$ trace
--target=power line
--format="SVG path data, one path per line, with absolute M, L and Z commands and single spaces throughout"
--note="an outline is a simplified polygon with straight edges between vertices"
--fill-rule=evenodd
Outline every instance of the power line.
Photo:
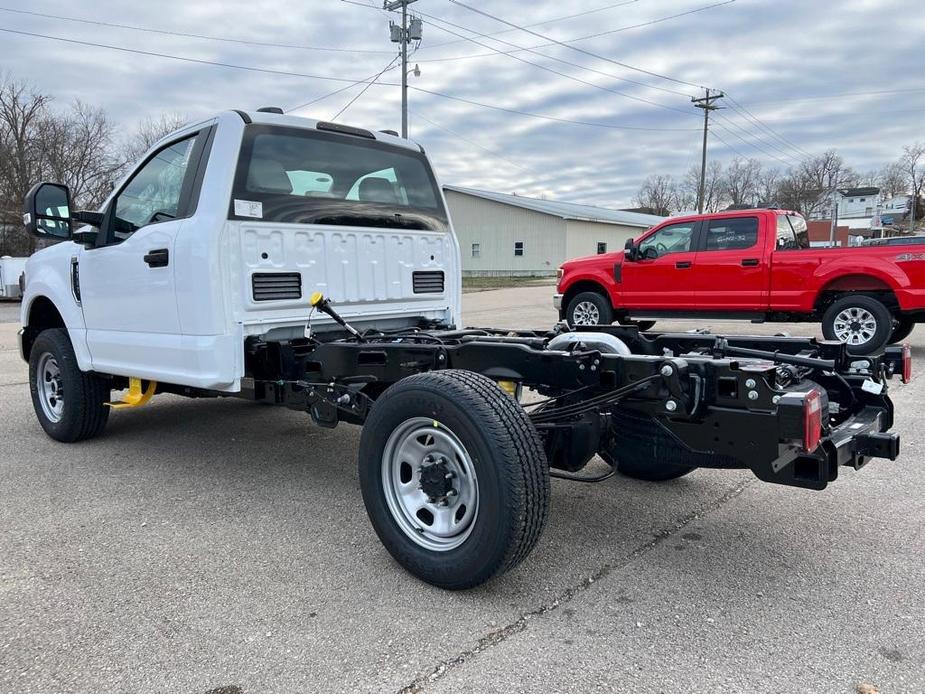
M 241 39 L 168 30 L 96 20 L 31 11 L 0 6 L 0 11 L 85 24 L 130 30 L 186 38 L 192 38 L 254 46 L 343 53 L 389 54 L 392 51 L 322 47 L 281 43 L 277 42 L 264 42 Z
M 62 42 L 129 53 L 238 70 L 260 73 L 316 79 L 349 84 L 344 89 L 321 96 L 316 101 L 370 80 L 370 77 L 358 79 L 337 78 L 303 73 L 204 60 L 129 48 L 10 29 L 0 27 L 0 32 L 47 39 Z M 608 129 L 635 131 L 666 132 L 686 132 L 693 129 L 673 128 L 657 128 L 582 121 L 562 118 L 493 105 L 436 91 L 410 86 L 409 89 L 434 96 L 484 108 L 548 121 Z M 399 83 L 376 82 L 376 86 L 399 86 Z
M 620 2 L 593 9 L 567 15 L 559 16 L 531 24 L 524 25 L 529 28 L 555 23 L 588 15 L 615 8 L 637 3 L 640 0 L 624 0 Z M 430 45 L 423 48 L 429 50 L 453 44 L 460 43 L 459 39 Z M 516 29 L 506 29 L 488 34 L 487 36 L 491 37 L 516 31 Z
M 377 80 L 399 60 L 399 56 L 396 56 L 375 76 L 369 81 L 367 83 L 362 90 L 351 99 L 331 120 L 331 122 L 336 122 L 339 117 L 345 112 L 376 83 Z
M 67 43 L 98 48 L 103 48 L 128 53 L 168 59 L 192 63 L 267 74 L 292 76 L 327 81 L 355 84 L 366 80 L 359 80 L 326 76 L 267 68 L 263 68 L 180 56 L 169 54 L 130 48 L 55 36 L 0 27 L 0 32 L 18 35 L 42 38 Z M 388 86 L 399 86 L 395 83 Z
M 288 113 L 301 109 L 319 102 L 337 94 L 341 93 L 361 84 L 371 82 L 378 75 L 372 75 L 330 92 L 324 94 L 309 101 L 290 108 L 284 111 Z M 383 71 L 386 72 L 395 69 L 395 64 Z
M 746 140 L 742 137 L 738 138 L 753 148 L 768 156 L 777 157 L 770 150 L 766 149 L 764 145 L 772 148 L 792 162 L 799 160 L 793 154 L 782 148 L 774 142 L 758 140 L 754 133 L 747 130 L 742 126 L 727 118 L 718 114 L 717 117 L 721 119 L 725 125 L 723 127 L 732 134 L 736 135 L 734 128 L 754 140 Z
M 687 115 L 687 111 L 656 102 L 646 98 L 632 95 L 590 82 L 534 62 L 525 59 L 512 53 L 506 53 L 498 50 L 489 45 L 446 28 L 438 25 L 436 28 L 475 44 L 489 49 L 523 63 L 579 83 L 588 86 L 615 94 L 622 97 Z M 440 24 L 446 24 L 480 36 L 486 36 L 476 31 L 461 26 L 423 13 L 418 13 Z M 560 60 L 551 56 L 527 49 L 536 54 L 581 69 L 587 69 L 578 64 Z M 646 87 L 650 86 L 643 83 L 637 82 L 606 73 L 601 73 L 620 80 Z M 501 39 L 490 39 L 510 45 L 515 45 Z
M 743 106 L 732 97 L 727 95 L 727 98 L 735 110 L 744 116 L 748 120 L 752 121 L 772 136 L 803 156 L 812 157 L 810 153 L 804 150 L 777 132 Z
M 734 136 L 745 144 L 755 149 L 765 155 L 788 167 L 792 167 L 794 163 L 786 161 L 749 141 L 745 139 L 733 130 L 718 123 L 716 123 L 716 127 L 723 129 L 723 131 Z
M 817 95 L 802 97 L 770 99 L 766 100 L 752 101 L 751 104 L 758 104 L 788 102 L 797 102 L 811 100 L 823 100 L 845 98 L 852 98 L 862 96 L 870 96 L 890 94 L 899 94 L 921 92 L 925 92 L 925 87 L 912 88 L 887 90 L 879 90 L 855 92 L 843 92 L 824 95 Z
M 455 0 L 450 1 L 489 17 L 514 28 L 525 31 L 546 40 L 547 43 L 530 46 L 531 49 L 543 48 L 557 45 L 581 52 L 592 57 L 632 70 L 662 78 L 699 89 L 701 86 L 666 76 L 629 65 L 571 45 L 570 44 L 614 34 L 636 28 L 640 28 L 683 16 L 730 4 L 737 0 L 726 0 L 647 22 L 560 41 L 485 13 L 480 10 L 463 5 Z M 431 62 L 455 60 L 462 60 L 485 57 L 495 55 L 492 53 L 460 56 L 438 59 L 423 60 L 420 62 Z M 685 92 L 683 96 L 691 96 Z

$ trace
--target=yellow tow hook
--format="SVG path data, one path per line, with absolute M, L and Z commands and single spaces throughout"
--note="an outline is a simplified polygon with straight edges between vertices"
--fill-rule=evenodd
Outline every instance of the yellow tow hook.
M 122 401 L 106 403 L 111 409 L 123 409 L 140 407 L 148 403 L 155 394 L 157 386 L 157 381 L 149 381 L 146 390 L 142 391 L 142 379 L 131 377 L 129 380 L 129 391 Z

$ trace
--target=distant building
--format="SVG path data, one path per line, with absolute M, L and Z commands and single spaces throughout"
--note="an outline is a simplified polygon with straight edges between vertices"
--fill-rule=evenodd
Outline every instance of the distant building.
M 627 239 L 634 238 L 664 219 L 658 216 L 572 203 L 560 202 L 452 186 L 444 186 L 446 197 L 455 230 L 460 244 L 464 276 L 554 276 L 559 264 L 572 258 L 622 250 Z

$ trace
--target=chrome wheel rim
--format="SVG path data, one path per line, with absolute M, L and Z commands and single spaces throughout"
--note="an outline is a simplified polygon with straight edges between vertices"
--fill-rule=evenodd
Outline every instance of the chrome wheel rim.
M 574 325 L 598 325 L 600 320 L 600 312 L 597 306 L 592 301 L 582 301 L 576 305 L 573 311 L 573 321 Z
M 393 431 L 384 448 L 381 466 L 381 480 L 388 508 L 393 519 L 404 534 L 416 544 L 433 551 L 449 551 L 462 545 L 472 532 L 478 513 L 478 482 L 472 459 L 458 437 L 444 425 L 432 419 L 419 417 L 406 420 Z
M 854 346 L 863 345 L 871 341 L 876 333 L 878 327 L 877 320 L 871 312 L 861 307 L 848 307 L 839 312 L 836 316 L 833 325 L 834 334 L 839 341 Z
M 63 381 L 60 368 L 54 355 L 45 352 L 39 359 L 36 373 L 39 399 L 42 410 L 47 419 L 53 422 L 59 422 L 63 416 L 65 403 Z

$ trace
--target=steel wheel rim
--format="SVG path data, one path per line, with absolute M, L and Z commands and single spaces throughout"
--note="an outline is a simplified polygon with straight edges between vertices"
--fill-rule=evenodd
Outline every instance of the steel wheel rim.
M 871 341 L 876 333 L 878 326 L 876 317 L 867 309 L 857 306 L 852 306 L 844 309 L 837 314 L 833 323 L 833 330 L 836 337 L 841 342 L 854 346 L 863 345 Z
M 55 356 L 49 353 L 43 353 L 39 359 L 36 374 L 39 399 L 42 410 L 47 419 L 53 422 L 59 422 L 63 416 L 65 403 L 63 381 L 62 375 Z
M 420 546 L 432 551 L 450 551 L 462 545 L 472 532 L 478 513 L 478 482 L 472 459 L 457 436 L 444 425 L 429 418 L 419 417 L 406 420 L 393 431 L 384 448 L 381 465 L 381 480 L 387 505 L 392 517 L 405 536 Z M 452 492 L 444 495 L 430 496 L 424 491 L 423 473 L 431 478 L 444 470 L 454 476 L 446 482 Z
M 600 320 L 600 312 L 597 306 L 592 301 L 582 301 L 577 304 L 573 311 L 573 320 L 575 325 L 598 325 Z

